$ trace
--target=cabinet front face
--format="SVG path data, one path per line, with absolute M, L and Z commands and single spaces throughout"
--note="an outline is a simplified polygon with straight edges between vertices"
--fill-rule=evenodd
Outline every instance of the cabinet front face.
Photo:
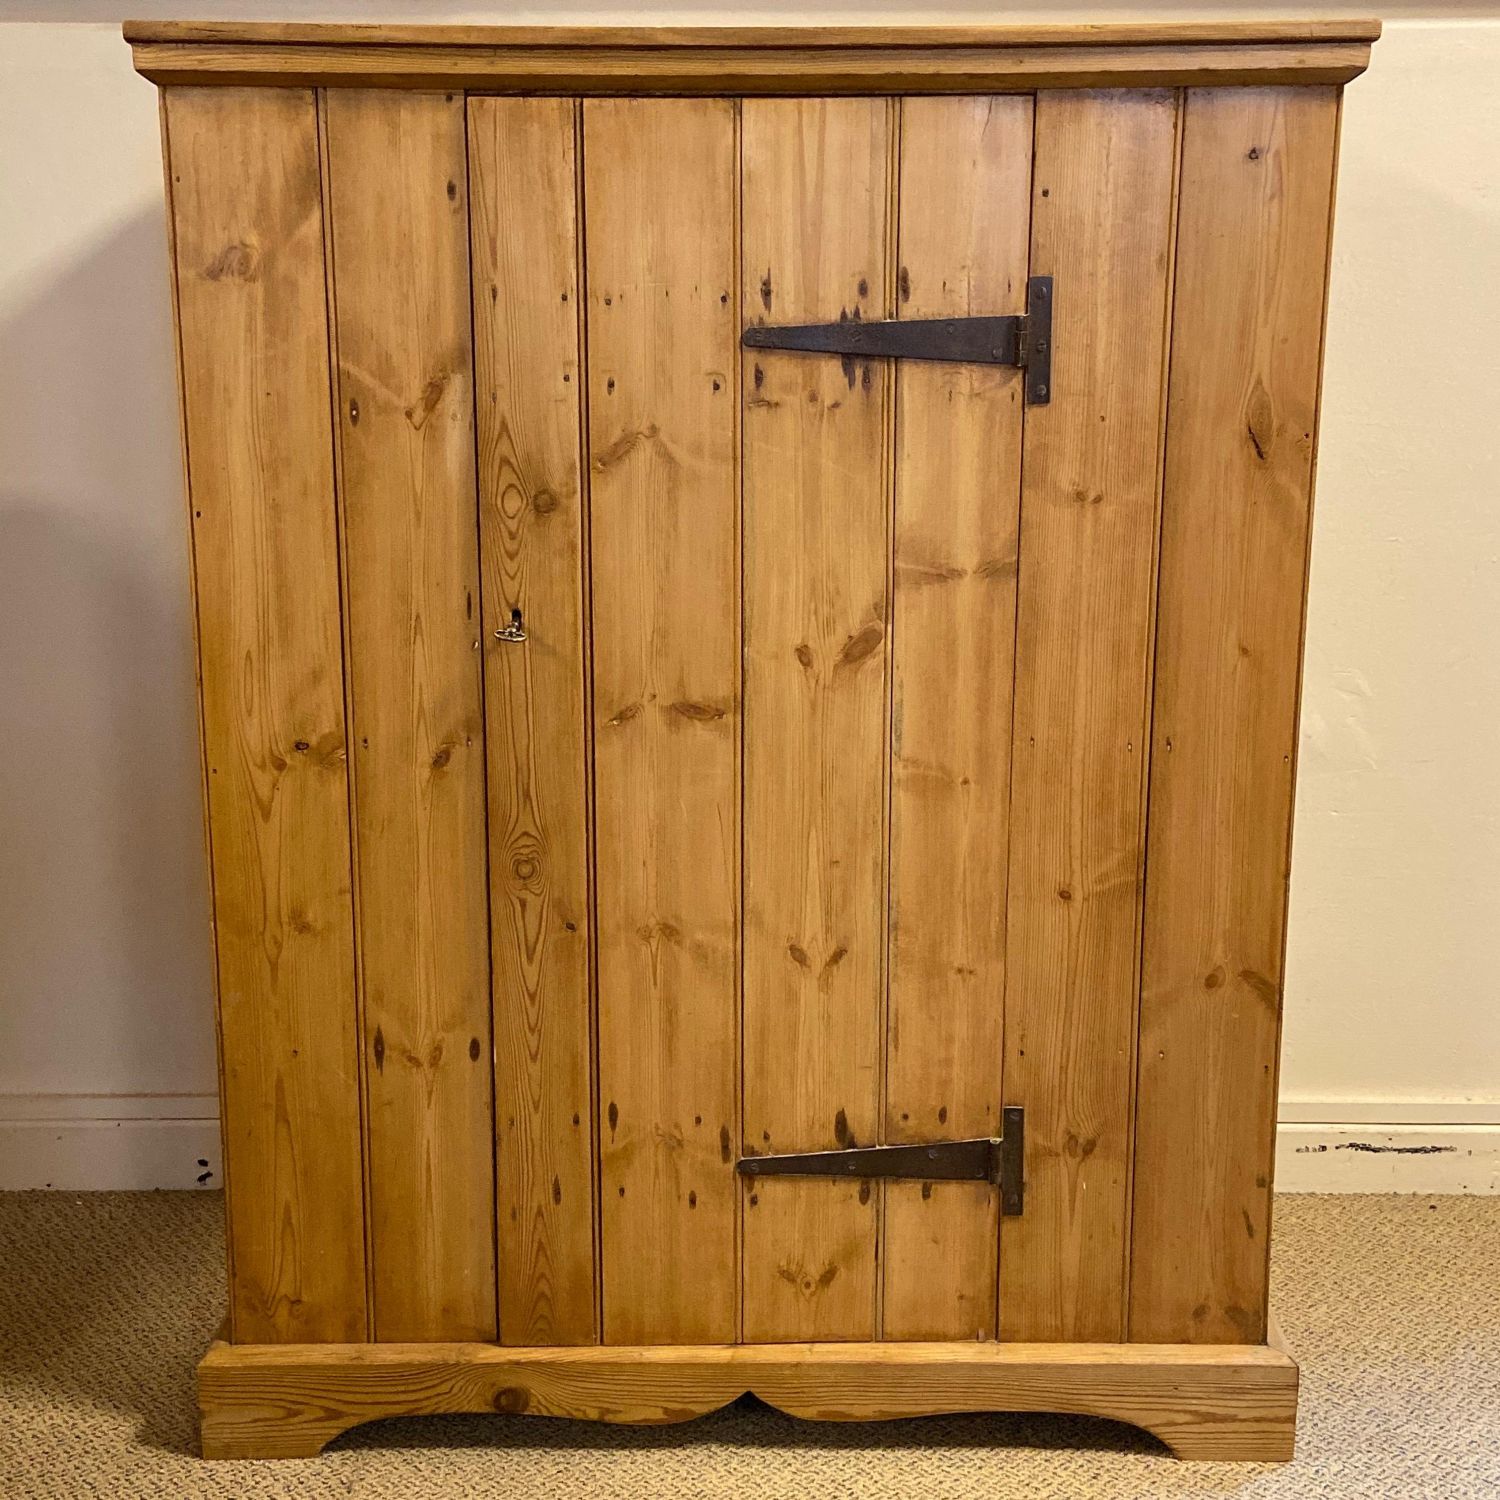
M 164 91 L 202 665 L 236 1340 L 493 1340 L 516 1345 L 891 1340 L 1261 1341 L 1300 630 L 1338 89 L 1304 86 L 877 98 L 502 98 L 401 90 L 173 88 Z M 1051 278 L 1050 369 L 911 359 L 741 346 L 747 327 L 1020 316 L 1033 278 Z M 747 1174 L 748 1158 L 997 1138 L 1006 1108 L 1025 1111 L 1024 1212 L 989 1181 Z

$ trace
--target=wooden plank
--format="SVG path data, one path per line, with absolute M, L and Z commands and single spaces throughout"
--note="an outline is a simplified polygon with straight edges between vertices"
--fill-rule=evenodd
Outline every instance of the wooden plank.
M 1052 46 L 1242 42 L 1371 41 L 1378 39 L 1382 24 L 1373 18 L 1331 17 L 1288 19 L 1236 19 L 1023 25 L 1003 23 L 879 26 L 835 25 L 750 26 L 522 26 L 503 24 L 439 24 L 260 22 L 196 20 L 126 20 L 122 34 L 129 42 L 212 42 L 343 44 L 478 46 L 640 48 L 654 45 L 696 49 L 730 47 L 792 49 L 808 47 L 860 46 L 896 49 L 929 47 Z
M 896 448 L 888 1057 L 884 1139 L 894 1142 L 997 1135 L 1000 1131 L 1008 818 L 1022 415 L 1019 370 L 912 362 L 900 366 Z M 901 125 L 899 316 L 934 317 L 1016 313 L 1025 308 L 1032 162 L 1032 99 L 1012 96 L 906 100 Z M 986 1185 L 893 1183 L 887 1186 L 883 1246 L 884 1336 L 895 1339 L 994 1337 L 999 1193 Z
M 884 954 L 890 397 L 890 365 L 758 351 L 744 359 L 745 850 L 744 1126 L 747 1151 L 786 1152 L 874 1142 L 880 1129 Z M 891 316 L 888 226 L 893 107 L 883 100 L 747 101 L 743 107 L 743 308 L 747 323 Z M 744 1339 L 870 1338 L 875 1334 L 877 1197 L 869 1184 L 790 1178 L 758 1181 L 745 1197 Z
M 1130 1321 L 1133 1339 L 1254 1343 L 1265 1337 L 1275 1095 L 1303 609 L 1338 101 L 1335 90 L 1192 92 L 1186 101 L 1163 513 L 1143 962 Z
M 739 658 L 735 601 L 738 572 L 736 218 L 736 112 L 730 101 L 608 101 L 584 106 L 599 1013 L 598 1028 L 603 1327 L 605 1342 L 717 1342 L 735 1338 L 738 1074 Z
M 351 876 L 354 931 L 355 999 L 357 1021 L 363 1208 L 365 1247 L 365 1290 L 368 1337 L 374 1337 L 374 1270 L 371 1240 L 370 1153 L 368 1147 L 368 1050 L 365 1044 L 365 987 L 360 939 L 361 927 L 358 839 L 354 825 L 356 792 L 354 763 L 347 760 L 351 840 Z M 344 491 L 342 448 L 339 438 L 339 384 L 337 362 L 336 295 L 333 258 L 331 186 L 328 156 L 327 91 L 319 90 L 317 94 L 319 157 L 325 250 L 324 259 L 325 291 L 328 310 L 328 362 L 331 375 L 329 386 L 335 491 L 341 502 Z M 349 612 L 342 596 L 342 582 L 348 578 L 347 533 L 341 518 L 337 530 L 341 587 L 340 633 L 343 654 L 345 718 L 350 736 L 350 690 L 352 646 Z
M 588 797 L 581 461 L 578 258 L 574 103 L 558 99 L 476 99 L 469 102 L 469 148 L 483 581 L 493 995 L 496 1070 L 497 1202 L 500 1339 L 507 1344 L 584 1344 L 596 1340 Z M 528 639 L 523 646 L 494 638 L 519 609 Z
M 188 575 L 193 633 L 193 659 L 204 861 L 209 890 L 208 931 L 213 992 L 216 1080 L 222 1122 L 226 1094 L 224 1046 L 211 821 L 212 817 L 203 674 L 204 654 L 198 572 L 194 548 L 194 521 L 187 436 L 186 375 L 182 343 L 183 329 L 178 280 L 178 255 L 171 143 L 168 118 L 168 101 L 174 91 L 165 89 L 158 91 L 158 123 L 164 173 L 165 223 L 168 253 L 168 281 L 173 323 L 173 351 L 177 385 L 182 492 L 188 540 Z M 235 1221 L 229 1160 L 224 1149 L 228 1141 L 221 1138 L 219 1172 L 225 1204 L 224 1213 L 227 1226 Z M 221 1336 L 232 1340 L 233 1292 L 236 1282 L 232 1241 L 226 1232 L 224 1245 L 227 1280 L 231 1295 Z M 48 1170 L 43 1181 L 54 1175 Z
M 459 98 L 346 91 L 326 99 L 327 151 L 333 249 L 344 537 L 365 1031 L 374 1332 L 379 1340 L 495 1337 L 494 1179 L 478 567 L 470 332 L 464 107 Z
M 1126 40 L 1091 44 L 945 45 L 895 48 L 866 44 L 779 48 L 579 45 L 566 47 L 501 45 L 455 48 L 437 42 L 411 45 L 206 42 L 137 42 L 132 50 L 135 70 L 157 83 L 441 89 L 513 93 L 750 95 L 970 93 L 1065 88 L 1347 83 L 1368 67 L 1370 43 L 1362 40 L 1140 44 Z
M 228 1209 L 233 1258 L 229 1293 L 233 1336 L 241 1341 L 360 1340 L 367 1332 L 349 824 L 321 203 L 315 102 L 309 92 L 169 91 L 165 94 L 185 433 L 191 500 L 222 1054 L 222 1130 L 235 1185 Z
M 222 1458 L 309 1457 L 350 1426 L 391 1415 L 497 1411 L 634 1423 L 680 1422 L 717 1409 L 747 1391 L 794 1416 L 818 1420 L 872 1420 L 967 1411 L 1063 1412 L 1110 1418 L 1147 1428 L 1186 1460 L 1285 1461 L 1291 1457 L 1298 1391 L 1298 1367 L 1283 1350 L 1269 1347 L 1035 1343 L 821 1343 L 785 1345 L 514 1350 L 479 1344 L 247 1348 L 214 1344 L 198 1368 L 205 1457 Z
M 1005 1067 L 1006 1102 L 1026 1109 L 1027 1191 L 1024 1216 L 1002 1219 L 1000 1326 L 1004 1338 L 1118 1339 L 1123 1335 L 1137 1000 L 1137 927 L 1144 845 L 1143 796 L 1176 138 L 1176 102 L 1172 94 L 1108 93 L 1041 96 L 1036 111 L 1031 273 L 1055 278 L 1055 347 L 1051 403 L 1027 409 L 1024 443 L 1008 918 Z

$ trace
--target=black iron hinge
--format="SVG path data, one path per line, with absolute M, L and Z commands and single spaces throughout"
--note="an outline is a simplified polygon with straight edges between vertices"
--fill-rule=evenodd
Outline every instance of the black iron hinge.
M 1050 402 L 1052 346 L 1052 277 L 1036 275 L 1027 283 L 1027 312 L 1023 315 L 869 321 L 846 319 L 829 323 L 747 327 L 741 339 L 746 348 L 873 358 L 880 357 L 1018 366 L 1025 370 L 1025 402 L 1032 406 Z
M 1009 1106 L 1002 1111 L 1003 1133 L 1002 1137 L 850 1148 L 840 1150 L 745 1157 L 738 1160 L 737 1171 L 748 1176 L 817 1176 L 944 1181 L 987 1181 L 999 1187 L 1002 1215 L 1014 1216 L 1022 1214 L 1024 1194 L 1024 1109 Z

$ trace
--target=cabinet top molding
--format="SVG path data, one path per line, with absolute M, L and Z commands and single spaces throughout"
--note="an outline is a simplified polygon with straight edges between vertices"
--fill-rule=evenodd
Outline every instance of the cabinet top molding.
M 123 30 L 138 72 L 159 85 L 370 86 L 470 90 L 489 93 L 676 94 L 938 93 L 1113 86 L 1343 84 L 1363 71 L 1382 27 L 1373 19 L 1025 26 L 571 27 L 126 21 Z

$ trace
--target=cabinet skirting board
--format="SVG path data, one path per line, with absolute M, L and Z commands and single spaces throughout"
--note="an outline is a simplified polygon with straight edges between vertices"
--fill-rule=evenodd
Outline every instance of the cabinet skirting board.
M 642 1424 L 678 1423 L 715 1411 L 748 1392 L 795 1418 L 864 1421 L 975 1411 L 1062 1413 L 1102 1417 L 1144 1428 L 1184 1460 L 1285 1461 L 1293 1455 L 1298 1369 L 1274 1331 L 1266 1345 L 991 1343 L 836 1343 L 688 1346 L 504 1347 L 480 1343 L 212 1345 L 197 1371 L 205 1458 L 311 1457 L 341 1433 L 364 1422 L 392 1416 L 500 1412 Z

